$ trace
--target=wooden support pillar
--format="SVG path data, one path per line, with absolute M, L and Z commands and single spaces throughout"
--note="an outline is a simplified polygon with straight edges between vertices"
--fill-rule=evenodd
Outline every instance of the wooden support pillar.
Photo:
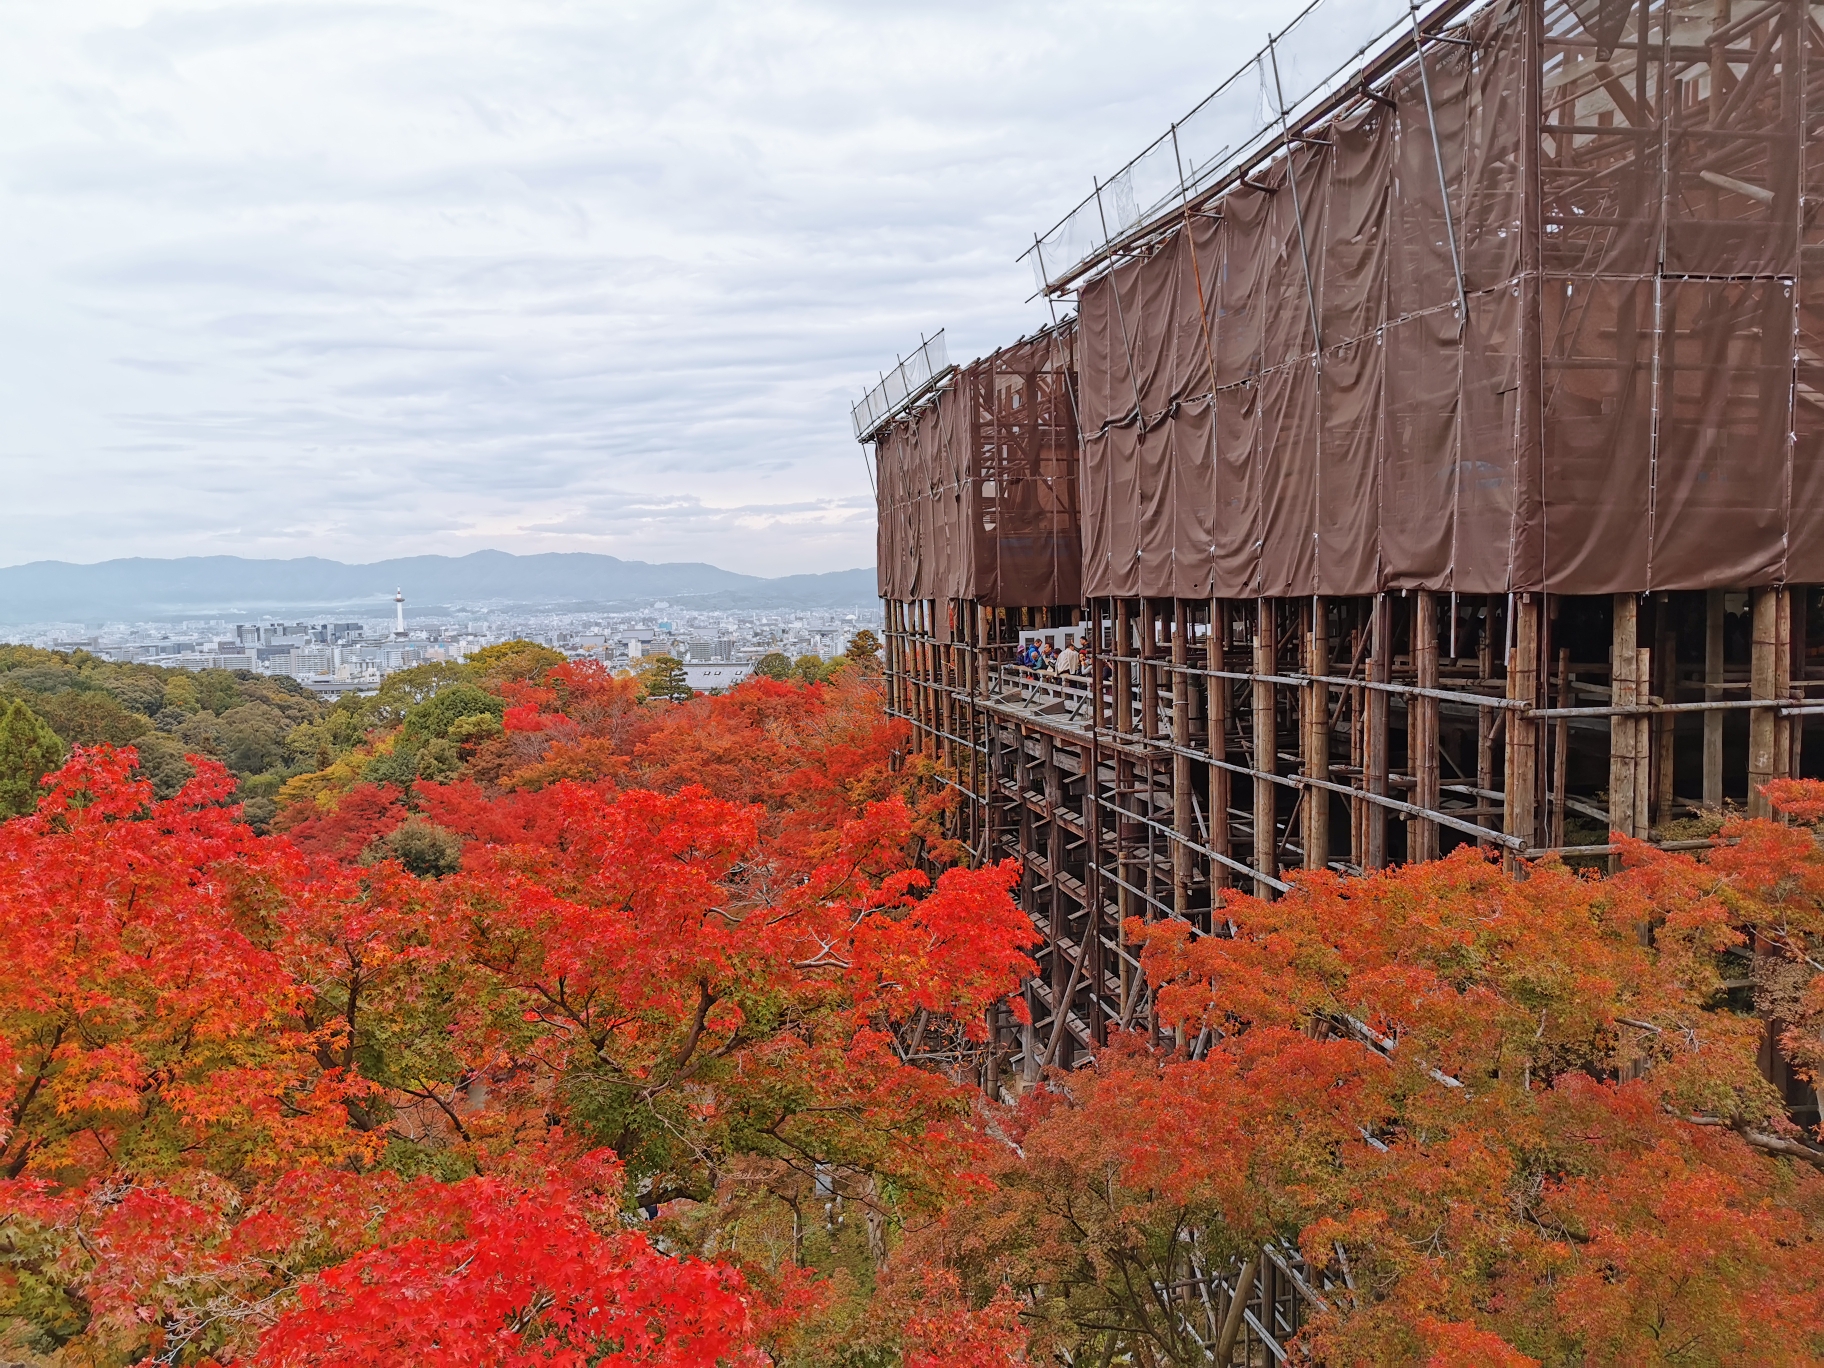
M 1642 770 L 1646 757 L 1641 717 L 1617 714 L 1610 718 L 1610 762 L 1609 809 L 1611 830 L 1629 836 L 1645 836 L 1643 813 L 1647 798 Z M 1611 655 L 1612 688 L 1611 703 L 1618 708 L 1638 705 L 1646 691 L 1641 667 L 1643 654 L 1638 646 L 1638 598 L 1633 594 L 1614 595 Z M 1619 858 L 1611 856 L 1610 869 L 1619 869 Z
M 1116 600 L 1114 606 L 1113 694 L 1114 728 L 1119 733 L 1132 733 L 1134 724 L 1133 696 L 1133 670 L 1130 662 L 1133 652 L 1133 634 L 1130 602 L 1126 600 Z
M 1303 768 L 1307 777 L 1329 780 L 1329 685 L 1313 682 L 1302 689 Z M 1302 794 L 1304 868 L 1315 870 L 1326 868 L 1328 862 L 1330 799 L 1329 790 L 1309 786 Z M 1304 672 L 1315 678 L 1329 674 L 1329 662 L 1326 607 L 1323 598 L 1313 597 L 1310 606 L 1311 617 L 1304 643 Z
M 1173 890 L 1172 904 L 1176 917 L 1188 916 L 1193 866 L 1191 849 L 1183 842 L 1196 838 L 1195 823 L 1192 810 L 1190 760 L 1187 753 L 1190 742 L 1190 688 L 1187 674 L 1190 621 L 1189 605 L 1181 598 L 1173 601 L 1170 660 L 1174 668 L 1171 674 L 1171 737 L 1175 748 L 1172 759 L 1173 779 L 1173 826 L 1180 839 L 1172 842 Z
M 1494 739 L 1498 715 L 1493 709 L 1478 707 L 1477 712 L 1477 789 L 1478 826 L 1493 829 L 1494 822 L 1487 810 L 1489 801 L 1487 795 L 1493 791 L 1494 773 Z M 1488 594 L 1485 598 L 1485 608 L 1477 644 L 1477 672 L 1479 689 L 1486 690 L 1493 684 L 1493 639 L 1496 597 Z M 1489 842 L 1481 840 L 1480 845 L 1489 846 Z
M 1086 960 L 1091 1008 L 1090 1037 L 1097 1047 L 1107 1042 L 1107 1012 L 1105 985 L 1108 960 L 1104 938 L 1105 914 L 1102 857 L 1102 832 L 1100 807 L 1101 759 L 1099 741 L 1093 735 L 1081 752 L 1084 779 L 1080 820 L 1086 839 L 1084 874 L 1085 901 L 1083 934 L 1089 939 L 1090 948 Z
M 1091 699 L 1091 732 L 1098 732 L 1108 725 L 1108 714 L 1105 699 L 1104 661 L 1102 601 L 1091 599 L 1090 604 L 1090 619 L 1087 633 L 1080 647 L 1084 652 L 1084 670 L 1089 683 Z
M 1439 699 L 1415 695 L 1408 701 L 1408 732 L 1409 766 L 1415 781 L 1413 803 L 1429 812 L 1441 809 L 1441 786 L 1439 744 Z M 1412 649 L 1417 687 L 1437 689 L 1439 679 L 1437 599 L 1430 591 L 1418 591 L 1414 608 Z M 1416 863 L 1439 858 L 1440 830 L 1436 822 L 1421 818 L 1409 823 L 1409 859 Z
M 1678 714 L 1662 713 L 1651 718 L 1651 777 L 1652 783 L 1651 822 L 1654 827 L 1662 827 L 1673 819 L 1675 792 L 1675 721 Z M 1677 634 L 1669 595 L 1656 595 L 1652 695 L 1667 704 L 1678 702 L 1677 667 Z
M 1387 796 L 1390 765 L 1389 746 L 1389 694 L 1383 689 L 1370 689 L 1366 691 L 1366 732 L 1364 740 L 1364 790 L 1369 794 Z M 1377 593 L 1372 602 L 1367 677 L 1370 682 L 1386 684 L 1390 680 L 1392 652 L 1390 610 L 1386 595 Z M 1378 869 L 1387 865 L 1387 807 L 1368 801 L 1363 814 L 1364 838 L 1363 868 Z
M 1706 592 L 1704 700 L 1714 702 L 1722 700 L 1725 674 L 1725 590 L 1712 588 Z M 1723 766 L 1724 714 L 1721 710 L 1703 713 L 1702 780 L 1701 802 L 1706 809 L 1720 810 L 1724 800 Z
M 1757 699 L 1787 699 L 1790 695 L 1790 652 L 1789 595 L 1787 590 L 1769 587 L 1752 592 L 1751 698 Z M 1775 778 L 1784 777 L 1790 761 L 1790 720 L 1779 717 L 1774 709 L 1756 709 L 1750 712 L 1748 814 L 1752 817 L 1771 817 L 1772 809 L 1761 789 Z
M 997 1001 L 986 1008 L 986 1025 L 987 1043 L 982 1071 L 982 1091 L 988 1098 L 999 1101 L 1000 1096 L 1000 1059 L 1003 1005 Z
M 1558 849 L 1566 843 L 1566 820 L 1568 788 L 1569 736 L 1569 718 L 1560 717 L 1554 720 L 1552 777 L 1553 787 L 1549 844 Z M 1560 647 L 1558 654 L 1557 681 L 1557 707 L 1564 708 L 1572 707 L 1569 666 L 1570 656 L 1569 649 Z
M 1263 598 L 1257 600 L 1254 638 L 1252 700 L 1254 768 L 1264 774 L 1276 773 L 1276 753 L 1277 743 L 1275 686 L 1264 677 L 1276 674 L 1276 649 L 1274 600 Z M 1253 810 L 1253 865 L 1257 872 L 1277 879 L 1276 798 L 1275 785 L 1267 778 L 1258 776 L 1254 779 Z M 1255 892 L 1260 897 L 1272 897 L 1272 886 L 1257 880 Z
M 1216 763 L 1208 768 L 1209 847 L 1218 853 L 1233 858 L 1230 828 L 1231 772 Z M 1209 738 L 1208 753 L 1216 761 L 1226 760 L 1228 750 L 1230 681 L 1208 676 L 1206 699 Z M 1212 671 L 1223 671 L 1228 622 L 1226 600 L 1211 599 L 1211 624 L 1206 657 L 1206 668 Z M 1211 877 L 1213 889 L 1227 887 L 1230 882 L 1228 867 L 1212 860 Z
M 1504 828 L 1507 834 L 1520 837 L 1529 847 L 1539 844 L 1537 826 L 1538 764 L 1538 722 L 1517 710 L 1509 710 L 1504 723 L 1507 742 L 1505 771 Z M 1513 597 L 1513 645 L 1507 661 L 1507 698 L 1536 707 L 1539 695 L 1540 596 L 1521 592 Z
M 1000 739 L 1002 724 L 991 718 L 987 722 L 986 745 L 987 774 L 984 787 L 985 799 L 984 832 L 984 864 L 997 863 L 1002 857 L 1000 851 L 1000 814 L 1005 799 L 1001 788 L 1002 764 Z
M 940 600 L 940 637 L 936 652 L 937 676 L 937 700 L 939 711 L 939 749 L 944 759 L 953 772 L 957 763 L 953 738 L 957 731 L 952 685 L 955 675 L 954 623 L 956 608 L 955 600 Z
M 1053 1007 L 1052 1041 L 1047 1043 L 1051 1058 L 1062 1067 L 1069 1067 L 1063 1052 L 1069 1044 L 1065 1022 L 1068 1008 L 1067 996 L 1072 959 L 1066 947 L 1067 929 L 1064 896 L 1060 888 L 1060 876 L 1064 861 L 1064 829 L 1060 820 L 1063 807 L 1063 786 L 1057 763 L 1056 741 L 1048 731 L 1039 734 L 1039 764 L 1046 819 L 1046 890 L 1050 960 L 1050 984 Z
M 1139 669 L 1140 711 L 1140 729 L 1143 736 L 1154 739 L 1161 734 L 1158 713 L 1159 689 L 1159 670 L 1155 662 L 1159 656 L 1158 643 L 1160 620 L 1153 599 L 1141 599 L 1139 653 L 1142 663 Z
M 1806 588 L 1788 589 L 1786 618 L 1789 643 L 1788 693 L 1796 702 L 1805 699 L 1808 607 L 1810 590 Z M 1802 752 L 1805 718 L 1800 716 L 1784 719 L 1789 736 L 1787 776 L 1797 777 L 1803 775 Z
M 1347 688 L 1349 756 L 1349 767 L 1352 785 L 1358 792 L 1365 791 L 1366 755 L 1366 690 L 1357 684 Z M 1350 861 L 1358 870 L 1366 867 L 1366 810 L 1370 805 L 1357 795 L 1349 798 L 1350 828 Z M 1365 650 L 1364 639 L 1370 629 L 1369 625 L 1359 624 L 1352 630 L 1349 655 L 1352 664 L 1348 675 L 1353 678 Z

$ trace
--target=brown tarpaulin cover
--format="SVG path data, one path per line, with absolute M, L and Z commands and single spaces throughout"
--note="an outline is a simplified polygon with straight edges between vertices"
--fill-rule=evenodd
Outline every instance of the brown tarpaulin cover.
M 1393 105 L 1363 104 L 1187 221 L 1152 249 L 1084 286 L 1079 300 L 1085 595 L 1182 597 L 1369 593 L 1394 588 L 1601 593 L 1824 580 L 1824 289 L 1800 268 L 1824 266 L 1824 226 L 1817 223 L 1824 153 L 1802 149 L 1803 109 L 1824 123 L 1824 29 L 1794 0 L 1746 6 L 1634 4 L 1621 0 L 1497 0 L 1425 54 L 1429 102 L 1415 62 L 1392 80 Z M 1468 312 L 1462 313 L 1440 188 L 1440 154 Z M 889 572 L 882 554 L 883 593 L 922 578 Z
M 1077 491 L 1078 455 L 1073 406 L 1075 329 L 1068 323 L 962 367 L 942 394 L 885 430 L 876 438 L 878 519 L 877 560 L 880 595 L 891 600 L 970 599 L 992 606 L 1027 606 L 1074 603 L 1079 601 L 1081 553 Z

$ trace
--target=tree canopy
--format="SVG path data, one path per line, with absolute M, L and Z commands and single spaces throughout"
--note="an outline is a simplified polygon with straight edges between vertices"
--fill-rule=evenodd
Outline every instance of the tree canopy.
M 1364 878 L 1301 874 L 1273 901 L 1227 892 L 1215 935 L 1166 918 L 1119 929 L 1154 990 L 1155 1023 L 1001 1098 L 979 1090 L 986 1016 L 1029 976 L 1039 931 L 1012 899 L 1016 867 L 976 867 L 942 833 L 947 796 L 882 709 L 878 673 L 855 665 L 685 697 L 520 643 L 472 666 L 411 671 L 378 697 L 292 711 L 234 678 L 164 680 L 155 727 L 126 744 L 65 745 L 22 698 L 115 692 L 69 682 L 94 662 L 20 657 L 24 683 L 0 715 L 0 777 L 16 776 L 0 847 L 0 1359 L 36 1364 L 873 1364 L 1202 1363 L 1224 1336 L 1186 1292 L 1213 1268 L 1247 1277 L 1294 1259 L 1317 1299 L 1289 1353 L 1321 1363 L 1810 1363 L 1824 1356 L 1824 1146 L 1804 1102 L 1824 1060 L 1824 855 L 1810 825 L 1824 815 L 1824 784 L 1775 784 L 1780 820 L 1729 823 L 1715 851 L 1673 855 L 1623 841 L 1623 872 L 1596 880 L 1548 860 L 1512 874 L 1473 851 Z M 284 770 L 240 771 L 265 744 L 283 749 Z

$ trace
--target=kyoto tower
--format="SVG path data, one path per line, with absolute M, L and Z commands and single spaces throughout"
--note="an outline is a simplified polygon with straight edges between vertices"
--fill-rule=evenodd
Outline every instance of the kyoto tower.
M 396 639 L 404 639 L 406 635 L 404 612 L 404 597 L 402 588 L 396 588 L 395 596 L 396 620 L 394 635 Z

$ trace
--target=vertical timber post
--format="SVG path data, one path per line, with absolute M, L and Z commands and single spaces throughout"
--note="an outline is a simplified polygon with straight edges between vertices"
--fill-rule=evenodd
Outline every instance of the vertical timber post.
M 1365 791 L 1372 795 L 1387 796 L 1389 774 L 1389 695 L 1385 689 L 1371 688 L 1366 691 L 1367 728 L 1364 762 Z M 1392 650 L 1388 600 L 1385 594 L 1377 594 L 1372 598 L 1368 670 L 1370 683 L 1384 684 L 1390 681 Z M 1387 807 L 1372 801 L 1364 805 L 1365 849 L 1363 863 L 1364 869 L 1378 869 L 1387 865 Z
M 1441 788 L 1439 746 L 1439 699 L 1415 694 L 1408 702 L 1409 763 L 1415 783 L 1413 802 L 1427 812 L 1441 809 Z M 1420 689 L 1437 689 L 1439 681 L 1437 598 L 1431 591 L 1419 591 L 1414 609 L 1413 648 L 1416 683 Z M 1437 822 L 1420 817 L 1409 825 L 1409 859 L 1415 863 L 1438 859 L 1441 834 Z
M 1507 749 L 1505 771 L 1504 827 L 1507 834 L 1522 838 L 1528 847 L 1537 845 L 1538 722 L 1524 711 L 1509 709 L 1506 718 Z M 1520 593 L 1515 596 L 1514 644 L 1507 665 L 1507 698 L 1533 707 L 1538 699 L 1540 602 L 1537 594 Z
M 1131 609 L 1127 600 L 1117 600 L 1114 605 L 1113 678 L 1114 729 L 1120 733 L 1129 733 L 1133 731 L 1132 680 L 1132 668 L 1131 659 L 1133 650 Z
M 1219 854 L 1233 858 L 1230 828 L 1231 772 L 1221 763 L 1227 760 L 1229 681 L 1215 675 L 1224 669 L 1224 650 L 1228 633 L 1227 600 L 1212 598 L 1210 606 L 1210 629 L 1206 653 L 1207 684 L 1208 752 L 1214 762 L 1208 767 L 1209 847 Z M 1227 887 L 1230 881 L 1228 867 L 1216 861 L 1211 861 L 1212 911 L 1219 900 L 1214 890 Z
M 1609 823 L 1611 830 L 1628 836 L 1638 835 L 1634 816 L 1637 804 L 1639 731 L 1637 717 L 1618 713 L 1610 717 Z M 1613 595 L 1611 662 L 1611 704 L 1617 708 L 1634 706 L 1639 702 L 1638 657 L 1638 599 L 1632 592 Z M 1619 856 L 1610 855 L 1610 870 L 1619 870 Z
M 1785 700 L 1790 694 L 1789 596 L 1787 590 L 1769 587 L 1752 592 L 1751 698 Z M 1761 788 L 1785 773 L 1790 757 L 1789 720 L 1780 718 L 1773 708 L 1756 708 L 1750 712 L 1748 816 L 1769 817 L 1773 811 Z
M 1194 838 L 1189 754 L 1190 688 L 1187 674 L 1190 615 L 1186 599 L 1173 599 L 1171 651 L 1171 737 L 1173 744 L 1173 825 L 1177 837 L 1172 844 L 1174 914 L 1180 918 L 1188 916 L 1192 870 L 1191 851 L 1186 841 Z
M 1704 700 L 1713 703 L 1722 700 L 1725 675 L 1725 591 L 1721 589 L 1706 590 Z M 1705 809 L 1720 810 L 1724 799 L 1723 767 L 1724 713 L 1719 710 L 1703 713 L 1702 774 L 1701 802 Z
M 1652 717 L 1652 826 L 1662 827 L 1673 819 L 1675 795 L 1675 722 L 1677 713 L 1661 713 Z M 1655 605 L 1655 647 L 1653 695 L 1666 704 L 1678 703 L 1677 636 L 1669 595 L 1660 594 Z
M 1329 673 L 1326 607 L 1323 598 L 1313 596 L 1310 607 L 1311 623 L 1305 637 L 1304 670 L 1313 679 L 1303 689 L 1303 763 L 1306 777 L 1329 780 L 1329 685 L 1317 681 Z M 1315 870 L 1326 868 L 1329 858 L 1330 790 L 1312 785 L 1304 790 L 1303 823 L 1304 868 Z
M 1568 785 L 1569 744 L 1569 719 L 1561 716 L 1554 721 L 1553 743 L 1554 747 L 1552 772 L 1553 780 L 1550 845 L 1556 849 L 1565 846 Z M 1570 655 L 1568 647 L 1561 647 L 1558 653 L 1557 706 L 1564 709 L 1572 706 L 1569 663 Z
M 1477 707 L 1477 805 L 1479 826 L 1492 828 L 1493 823 L 1488 804 L 1493 785 L 1494 729 L 1499 716 L 1493 709 Z M 1477 673 L 1479 689 L 1485 689 L 1491 684 L 1493 675 L 1493 641 L 1495 597 L 1490 595 L 1486 599 L 1477 647 Z M 1489 843 L 1484 840 L 1479 843 L 1486 847 Z
M 1268 678 L 1276 673 L 1276 620 L 1273 599 L 1261 598 L 1256 601 L 1252 696 L 1254 767 L 1257 771 L 1253 787 L 1253 863 L 1257 872 L 1273 879 L 1278 875 L 1276 856 L 1276 795 L 1273 783 L 1265 775 L 1275 773 L 1277 740 L 1275 687 Z M 1271 885 L 1257 880 L 1255 893 L 1263 898 L 1272 896 Z

